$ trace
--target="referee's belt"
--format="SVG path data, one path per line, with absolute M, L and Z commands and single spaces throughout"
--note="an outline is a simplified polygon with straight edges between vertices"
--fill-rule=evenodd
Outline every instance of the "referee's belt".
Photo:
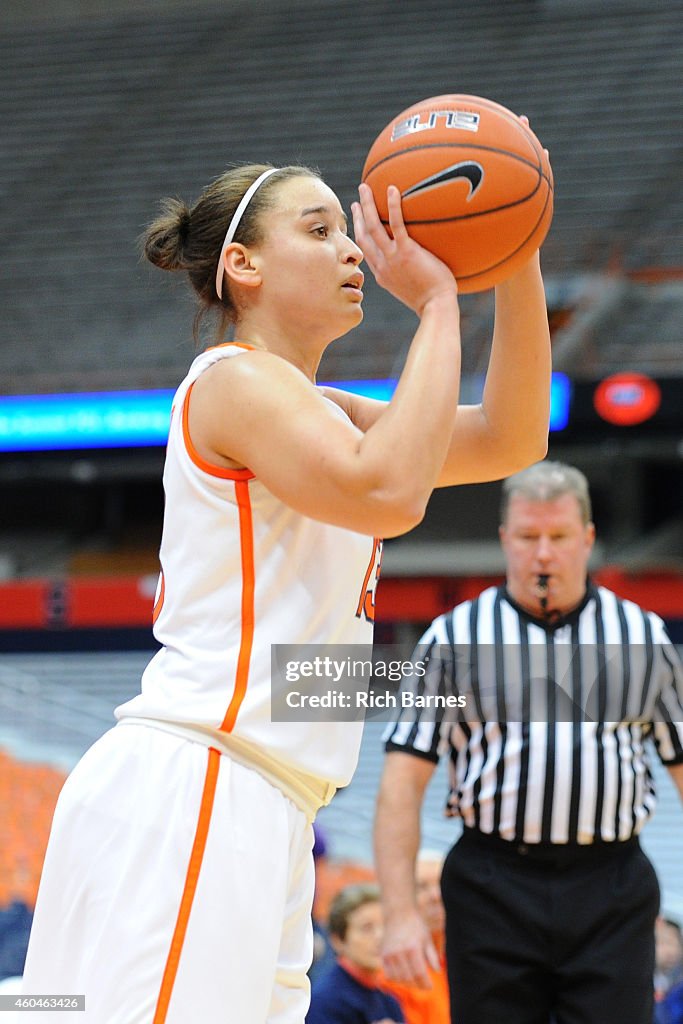
M 523 861 L 550 868 L 565 868 L 581 864 L 593 864 L 620 857 L 639 847 L 639 840 L 637 835 L 623 841 L 598 841 L 588 844 L 569 843 L 565 844 L 543 842 L 529 843 L 513 840 L 507 840 L 497 835 L 483 832 L 474 828 L 465 827 L 460 842 L 482 850 L 488 849 L 519 861 Z

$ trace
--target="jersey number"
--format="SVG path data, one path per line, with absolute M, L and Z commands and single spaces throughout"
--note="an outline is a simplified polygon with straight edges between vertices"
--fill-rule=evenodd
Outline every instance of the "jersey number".
M 356 617 L 360 618 L 364 617 L 367 621 L 375 622 L 375 593 L 380 574 L 383 545 L 382 539 L 375 538 L 371 555 L 362 586 L 356 612 Z

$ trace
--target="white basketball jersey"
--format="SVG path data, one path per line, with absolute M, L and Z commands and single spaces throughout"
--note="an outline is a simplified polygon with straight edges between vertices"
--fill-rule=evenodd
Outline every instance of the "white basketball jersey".
M 154 611 L 154 635 L 162 646 L 143 673 L 141 694 L 115 710 L 117 719 L 132 716 L 213 728 L 246 742 L 290 768 L 317 776 L 338 786 L 347 784 L 356 765 L 363 722 L 271 721 L 271 644 L 371 644 L 375 590 L 382 544 L 372 538 L 314 520 L 296 512 L 273 496 L 248 469 L 232 470 L 205 462 L 193 447 L 188 428 L 188 411 L 192 386 L 201 373 L 218 360 L 241 355 L 246 347 L 231 343 L 209 349 L 197 357 L 175 395 L 164 472 L 165 510 L 160 556 L 161 569 Z M 338 415 L 346 415 L 331 402 Z

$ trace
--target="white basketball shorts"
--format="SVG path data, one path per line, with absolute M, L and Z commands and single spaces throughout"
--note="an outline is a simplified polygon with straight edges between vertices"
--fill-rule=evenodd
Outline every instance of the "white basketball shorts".
M 303 1024 L 309 1001 L 307 971 L 312 953 L 311 909 L 314 887 L 311 827 L 303 812 L 258 773 L 205 746 L 152 727 L 120 723 L 94 744 L 69 776 L 58 801 L 44 865 L 24 975 L 25 995 L 85 995 L 85 1012 L 60 1012 L 59 1019 L 73 1024 L 295 1024 Z M 24 1012 L 23 1024 L 45 1022 L 45 1014 Z

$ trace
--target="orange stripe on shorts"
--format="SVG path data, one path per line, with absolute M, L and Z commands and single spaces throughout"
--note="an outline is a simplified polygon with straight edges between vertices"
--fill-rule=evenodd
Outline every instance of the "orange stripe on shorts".
M 153 610 L 152 622 L 155 624 L 160 614 L 163 607 L 165 596 L 165 578 L 162 568 L 160 575 L 160 582 L 159 595 Z
M 154 1017 L 153 1024 L 164 1024 L 173 990 L 204 854 L 212 812 L 219 769 L 220 753 L 216 748 L 209 748 L 207 768 L 194 841 L 188 866 L 187 873 L 176 924 L 165 967 Z

